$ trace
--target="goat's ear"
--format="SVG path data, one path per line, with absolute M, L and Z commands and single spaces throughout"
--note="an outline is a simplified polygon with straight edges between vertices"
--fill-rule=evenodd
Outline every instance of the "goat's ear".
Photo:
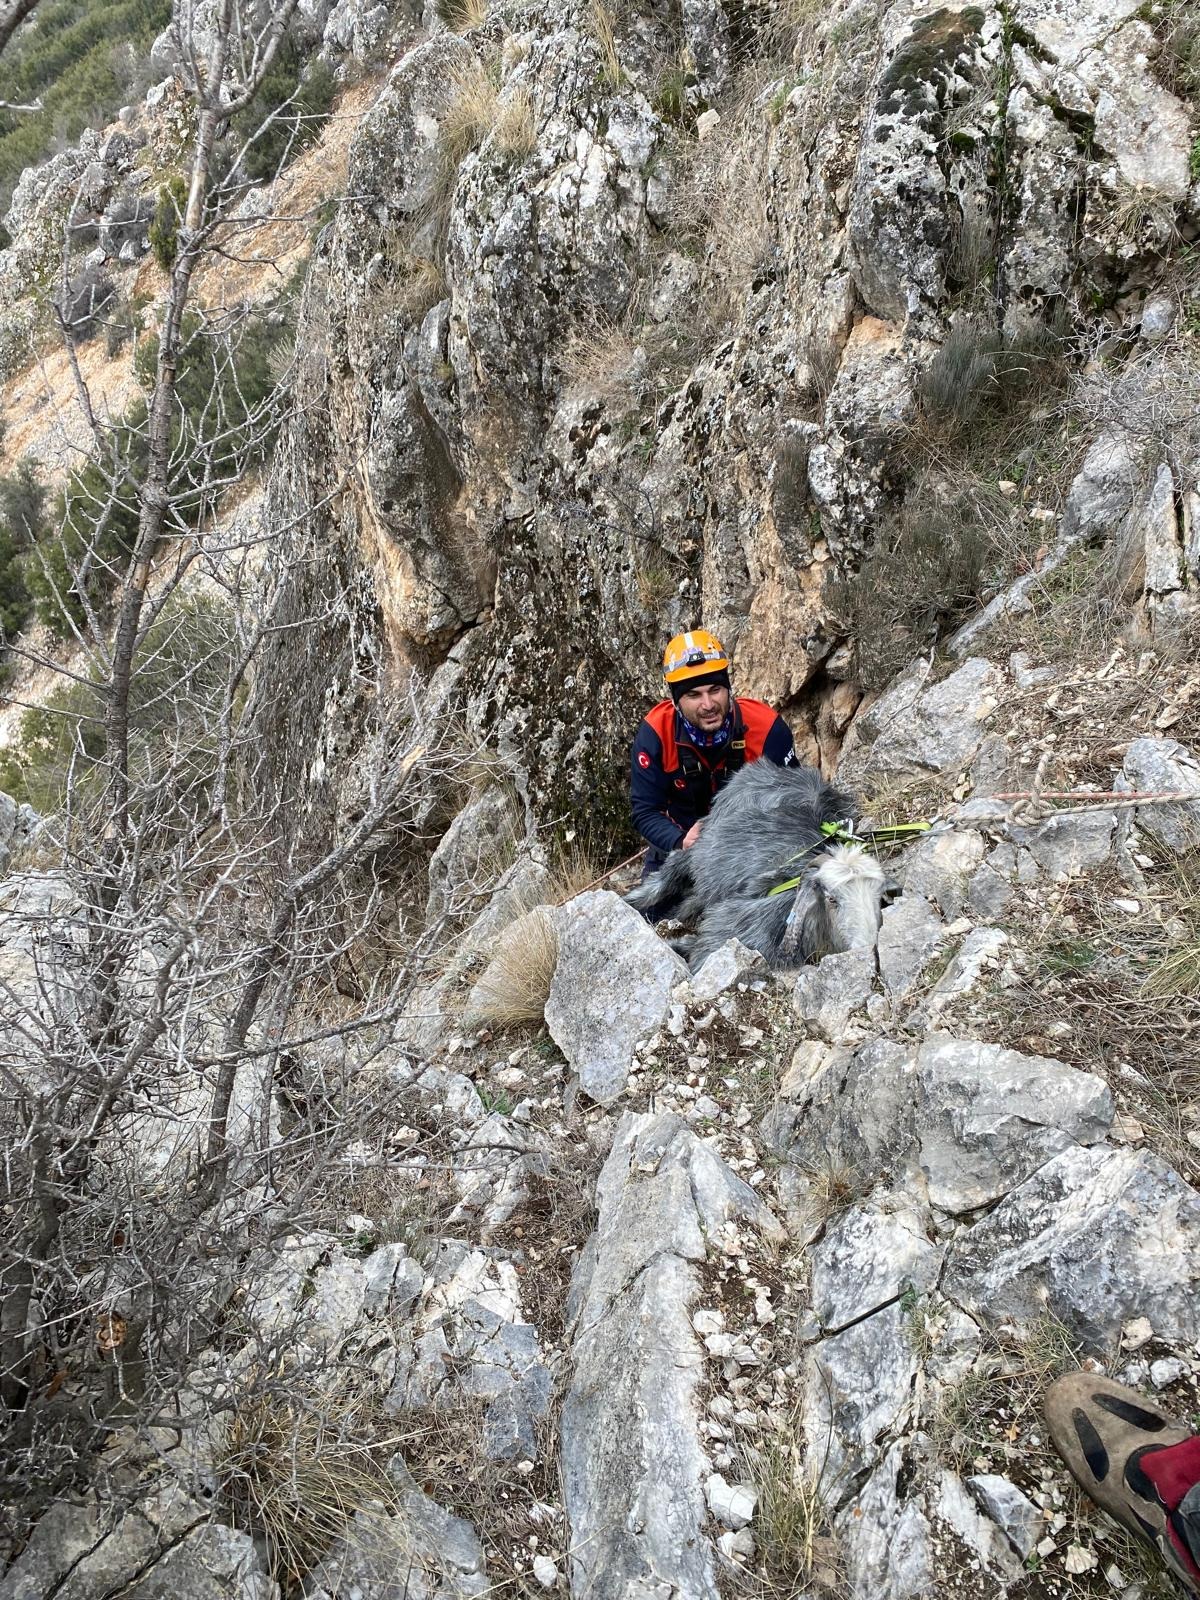
M 818 958 L 827 952 L 829 942 L 829 923 L 828 908 L 824 893 L 813 876 L 807 874 L 796 892 L 788 918 L 783 944 L 783 952 L 798 963 Z

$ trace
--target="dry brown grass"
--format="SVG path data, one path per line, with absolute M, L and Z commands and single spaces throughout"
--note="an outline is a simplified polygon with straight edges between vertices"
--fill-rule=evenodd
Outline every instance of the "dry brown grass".
M 582 1158 L 574 1152 L 555 1154 L 545 1174 L 532 1174 L 527 1181 L 528 1199 L 512 1213 L 501 1229 L 493 1230 L 489 1242 L 514 1254 L 522 1269 L 522 1303 L 526 1317 L 537 1326 L 543 1344 L 554 1344 L 565 1337 L 565 1310 L 572 1272 L 580 1250 L 594 1229 L 596 1216 L 595 1185 L 602 1157 L 598 1152 Z
M 861 1171 L 827 1153 L 824 1159 L 799 1167 L 808 1185 L 801 1203 L 804 1211 L 803 1228 L 806 1235 L 812 1235 L 840 1217 L 870 1191 L 871 1182 Z
M 989 1449 L 1006 1459 L 1028 1451 L 1027 1435 L 1040 1429 L 1040 1407 L 1045 1390 L 1055 1378 L 1077 1368 L 1082 1348 L 1065 1325 L 1048 1313 L 1030 1327 L 1022 1339 L 991 1337 L 967 1377 L 941 1398 L 930 1433 L 936 1455 L 959 1468 Z
M 486 0 L 438 0 L 437 9 L 442 20 L 456 33 L 465 34 L 474 31 L 483 25 L 487 17 L 487 7 Z
M 1200 1092 L 1200 995 L 1195 988 L 1200 927 L 1197 893 L 1200 867 L 1194 859 L 1156 848 L 1137 918 L 1113 909 L 1113 899 L 1132 892 L 1114 871 L 1075 880 L 1057 890 L 1052 902 L 1034 907 L 1019 903 L 1006 914 L 1005 925 L 1028 955 L 1018 983 L 989 997 L 989 1029 L 1006 1045 L 1029 1053 L 1049 1055 L 1102 1078 L 1111 1086 L 1118 1108 L 1143 1126 L 1146 1142 L 1193 1183 L 1200 1178 L 1200 1152 L 1189 1136 L 1198 1130 L 1193 1112 Z
M 644 608 L 656 615 L 677 592 L 679 579 L 676 572 L 664 559 L 648 556 L 638 564 L 636 575 L 638 598 Z
M 623 82 L 625 74 L 621 62 L 616 38 L 617 18 L 614 9 L 603 0 L 591 0 L 588 12 L 588 20 L 592 34 L 600 48 L 604 80 L 612 90 L 619 88 Z
M 773 1430 L 741 1446 L 758 1499 L 753 1525 L 757 1549 L 758 1591 L 766 1600 L 789 1600 L 799 1592 L 816 1596 L 842 1596 L 847 1592 L 846 1579 L 826 1502 L 830 1498 L 824 1464 L 815 1467 L 806 1454 L 801 1408 L 798 1401 Z
M 497 88 L 481 63 L 454 72 L 448 85 L 447 104 L 441 123 L 441 140 L 447 163 L 455 170 L 467 154 L 481 143 L 496 126 L 500 117 L 500 103 Z
M 609 403 L 629 400 L 635 397 L 638 387 L 634 359 L 636 341 L 630 326 L 599 318 L 594 322 L 574 328 L 565 344 L 560 360 L 565 381 L 569 387 L 580 389 Z
M 504 1029 L 536 1025 L 542 1021 L 558 959 L 558 932 L 548 908 L 539 906 L 514 919 L 499 935 L 492 958 L 473 993 L 469 1021 Z
M 771 246 L 772 228 L 767 214 L 770 194 L 769 141 L 763 138 L 760 96 L 763 85 L 761 75 L 748 74 L 740 96 L 722 113 L 722 120 L 706 139 L 688 150 L 675 198 L 676 232 L 704 257 L 700 287 L 687 313 L 693 341 L 698 349 L 713 338 L 740 309 L 749 285 Z
M 490 1584 L 485 1593 L 497 1597 L 524 1596 L 535 1592 L 529 1573 L 530 1550 L 547 1544 L 546 1506 L 558 1503 L 561 1493 L 556 1471 L 557 1442 L 552 1424 L 548 1419 L 539 1426 L 533 1473 L 518 1473 L 515 1461 L 496 1461 L 487 1456 L 483 1400 L 468 1399 L 405 1420 L 407 1462 L 415 1479 L 434 1500 L 468 1521 L 477 1533 L 485 1553 Z
M 503 153 L 517 160 L 523 160 L 534 152 L 537 137 L 536 116 L 533 98 L 526 88 L 519 87 L 499 103 L 494 123 L 496 145 Z
M 325 1393 L 311 1388 L 274 1389 L 250 1396 L 236 1409 L 217 1468 L 231 1522 L 265 1544 L 270 1570 L 285 1592 L 292 1592 L 336 1539 L 346 1534 L 358 1513 L 377 1513 L 382 1531 L 385 1518 L 399 1509 L 395 1491 L 379 1459 L 385 1447 L 371 1442 L 378 1432 L 373 1402 L 347 1381 Z

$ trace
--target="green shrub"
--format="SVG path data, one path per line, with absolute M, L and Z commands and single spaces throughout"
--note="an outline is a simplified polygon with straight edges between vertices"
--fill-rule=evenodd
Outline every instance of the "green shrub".
M 173 174 L 164 185 L 160 186 L 156 208 L 148 232 L 152 253 L 161 270 L 169 274 L 176 260 L 178 229 L 185 213 L 188 195 L 187 184 L 181 175 Z
M 0 478 L 0 522 L 20 544 L 24 549 L 37 540 L 42 530 L 47 492 L 39 480 L 35 464 L 28 458 L 23 458 L 11 476 Z
M 154 38 L 170 21 L 171 0 L 43 0 L 28 24 L 13 38 L 4 54 L 4 99 L 17 103 L 43 102 L 39 112 L 0 112 L 0 214 L 7 210 L 15 184 L 23 169 L 47 159 L 59 141 L 74 141 L 86 126 L 103 126 L 129 95 L 130 84 L 113 41 L 118 39 L 130 46 L 133 61 L 143 61 Z
M 24 561 L 24 578 L 38 617 L 55 639 L 64 640 L 86 627 L 85 596 L 94 608 L 103 604 L 121 579 L 136 538 L 139 514 L 139 485 L 146 454 L 145 405 L 139 401 L 114 433 L 112 467 L 94 461 L 73 472 L 57 498 L 53 532 L 42 537 Z
M 853 642 L 855 676 L 865 689 L 881 688 L 916 655 L 933 647 L 976 608 L 999 575 L 1004 560 L 988 529 L 990 524 L 980 500 L 991 492 L 982 483 L 943 500 L 922 487 L 909 496 L 890 523 L 880 528 L 876 544 L 856 573 L 839 576 L 829 585 L 828 599 L 842 629 Z
M 209 597 L 176 597 L 155 622 L 135 657 L 130 698 L 130 753 L 133 778 L 150 782 L 170 763 L 175 789 L 172 799 L 176 810 L 202 791 L 211 777 L 218 721 L 234 651 L 233 619 L 226 605 Z M 24 712 L 15 745 L 0 753 L 0 788 L 45 814 L 62 809 L 70 789 L 73 805 L 96 794 L 97 765 L 103 757 L 104 687 L 99 683 L 70 683 L 41 706 Z
M 665 71 L 656 84 L 653 99 L 654 108 L 664 121 L 678 127 L 688 129 L 694 127 L 698 110 L 695 104 L 696 84 L 695 75 L 678 66 L 672 66 Z
M 232 327 L 220 327 L 194 314 L 185 315 L 175 390 L 177 405 L 172 435 L 172 456 L 183 461 L 173 489 L 183 495 L 179 513 L 193 522 L 211 506 L 211 496 L 203 484 L 260 461 L 273 444 L 278 425 L 263 414 L 275 386 L 274 367 L 277 352 L 288 343 L 294 324 L 294 297 L 290 289 L 268 308 L 259 308 Z M 159 352 L 158 334 L 150 334 L 139 341 L 133 365 L 146 391 L 153 387 Z
M 170 439 L 172 520 L 194 524 L 210 512 L 221 489 L 268 453 L 280 420 L 270 407 L 277 353 L 291 336 L 296 286 L 291 283 L 280 299 L 229 328 L 218 327 L 195 314 L 185 316 Z M 136 540 L 147 455 L 146 401 L 138 401 L 113 433 L 111 457 L 105 462 L 93 461 L 72 473 L 57 502 L 53 533 L 44 532 L 23 562 L 24 580 L 39 618 L 60 641 L 85 628 L 87 599 L 93 610 L 102 609 L 122 579 Z M 134 360 L 135 371 L 148 393 L 153 388 L 158 358 L 158 335 L 141 339 Z
M 289 37 L 283 40 L 267 75 L 248 105 L 232 119 L 230 134 L 239 149 L 247 140 L 252 140 L 240 163 L 247 177 L 255 183 L 267 181 L 284 165 L 317 139 L 332 107 L 338 86 L 332 67 L 317 59 L 304 72 L 304 59 L 297 44 Z
M 33 606 L 24 575 L 24 561 L 27 552 L 42 534 L 46 491 L 38 480 L 36 469 L 30 460 L 23 459 L 14 474 L 0 479 L 0 642 L 10 639 L 24 626 Z
M 1007 416 L 1024 406 L 1032 392 L 1043 394 L 1061 385 L 1066 371 L 1061 337 L 1052 328 L 1043 326 L 1028 331 L 1021 338 L 1011 339 L 973 319 L 965 318 L 956 323 L 918 382 L 917 397 L 923 422 L 947 440 L 957 440 L 984 422 Z
M 4 525 L 0 524 L 0 643 L 6 642 L 17 634 L 27 621 L 32 604 L 22 571 L 24 551 Z

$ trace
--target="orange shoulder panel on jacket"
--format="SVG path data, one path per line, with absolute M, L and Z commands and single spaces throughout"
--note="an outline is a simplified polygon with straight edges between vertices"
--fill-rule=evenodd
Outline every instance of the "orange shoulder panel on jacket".
M 773 707 L 756 699 L 738 696 L 737 701 L 741 713 L 746 736 L 745 761 L 752 762 L 761 758 L 766 740 L 776 720 L 777 714 Z
M 667 699 L 657 703 L 646 716 L 644 720 L 659 738 L 662 746 L 662 768 L 664 772 L 673 771 L 678 764 L 677 750 L 675 736 L 675 704 L 671 699 Z

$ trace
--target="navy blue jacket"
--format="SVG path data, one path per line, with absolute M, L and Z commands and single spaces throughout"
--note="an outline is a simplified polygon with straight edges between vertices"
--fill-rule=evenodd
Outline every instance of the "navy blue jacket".
M 636 828 L 654 849 L 664 854 L 678 847 L 693 824 L 708 813 L 712 799 L 731 774 L 725 769 L 729 746 L 717 750 L 693 750 L 708 779 L 707 793 L 698 794 L 696 783 L 688 783 L 678 749 L 682 744 L 691 752 L 681 717 L 671 700 L 657 704 L 639 725 L 631 751 L 631 809 Z M 798 765 L 792 733 L 780 716 L 767 704 L 741 695 L 736 699 L 745 733 L 744 764 L 764 757 L 777 765 Z

